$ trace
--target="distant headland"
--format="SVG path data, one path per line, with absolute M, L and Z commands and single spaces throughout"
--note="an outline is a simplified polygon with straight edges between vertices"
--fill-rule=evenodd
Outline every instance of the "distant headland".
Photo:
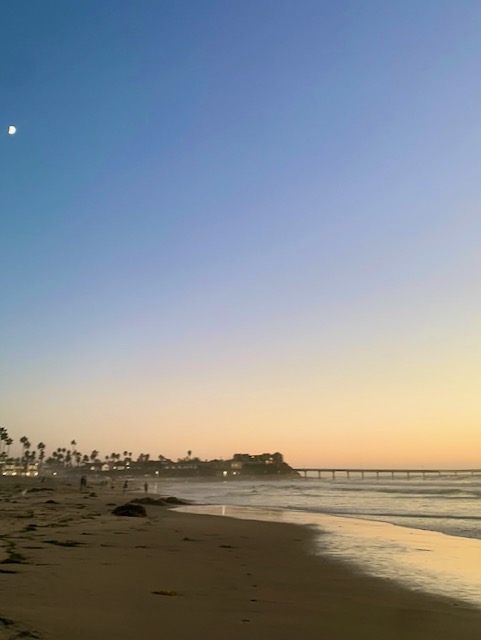
M 71 440 L 69 448 L 58 447 L 47 457 L 46 452 L 46 445 L 41 442 L 34 449 L 26 436 L 19 439 L 22 449 L 22 455 L 17 457 L 10 456 L 10 448 L 13 442 L 5 428 L 0 428 L 0 475 L 9 476 L 58 476 L 78 474 L 133 475 L 164 477 L 234 478 L 232 477 L 295 475 L 300 475 L 284 461 L 284 457 L 280 452 L 259 454 L 235 453 L 229 460 L 220 459 L 202 460 L 198 457 L 193 457 L 190 450 L 186 456 L 173 461 L 162 455 L 155 457 L 141 452 L 136 458 L 131 452 L 113 453 L 102 457 L 96 449 L 89 454 L 85 454 L 78 450 L 76 440 Z

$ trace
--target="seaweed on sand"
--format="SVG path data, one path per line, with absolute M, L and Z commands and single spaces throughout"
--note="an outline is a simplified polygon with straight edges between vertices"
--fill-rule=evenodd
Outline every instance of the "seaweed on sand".
M 82 545 L 83 543 L 77 541 L 69 540 L 64 541 L 56 540 L 44 540 L 43 542 L 47 544 L 49 544 L 66 547 L 77 547 Z
M 35 631 L 20 629 L 18 624 L 14 621 L 4 616 L 0 615 L 0 629 L 6 629 L 8 633 L 13 632 L 14 635 L 9 635 L 10 640 L 19 640 L 22 638 L 40 639 L 42 637 Z
M 16 546 L 14 542 L 5 537 L 2 539 L 5 541 L 6 545 L 7 558 L 3 559 L 0 564 L 24 564 L 28 561 L 23 555 L 16 550 Z

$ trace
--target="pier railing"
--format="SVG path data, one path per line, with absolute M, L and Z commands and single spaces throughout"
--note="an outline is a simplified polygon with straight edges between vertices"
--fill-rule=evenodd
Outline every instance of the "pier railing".
M 401 469 L 397 468 L 393 469 L 359 468 L 298 468 L 294 470 L 308 478 L 317 473 L 317 478 L 322 478 L 323 474 L 330 476 L 334 479 L 339 475 L 349 478 L 352 476 L 363 478 L 368 477 L 390 477 L 393 479 L 398 476 L 409 478 L 416 475 L 425 478 L 429 476 L 439 476 L 437 477 L 456 475 L 481 475 L 481 469 Z

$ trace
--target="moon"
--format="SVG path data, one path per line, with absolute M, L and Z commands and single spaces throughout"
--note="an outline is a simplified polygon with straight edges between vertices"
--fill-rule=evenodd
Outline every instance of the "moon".
M 15 134 L 17 130 L 15 126 L 13 125 L 9 125 L 7 131 L 9 135 L 13 135 Z

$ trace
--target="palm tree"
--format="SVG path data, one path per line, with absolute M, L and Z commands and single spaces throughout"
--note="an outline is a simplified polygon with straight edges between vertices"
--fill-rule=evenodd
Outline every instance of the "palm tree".
M 8 434 L 5 428 L 1 427 L 0 428 L 0 461 L 4 459 L 6 455 L 4 451 L 5 447 L 5 443 L 8 437 Z
M 39 450 L 39 454 L 38 456 L 40 464 L 42 465 L 45 457 L 45 450 L 46 446 L 43 442 L 39 442 L 41 443 L 38 443 L 37 448 Z
M 2 427 L 0 427 L 0 456 L 4 451 L 5 443 L 8 438 L 8 433 L 6 429 Z
M 23 450 L 23 455 L 22 457 L 25 465 L 25 469 L 26 471 L 28 467 L 29 457 L 29 452 L 31 445 L 31 444 L 26 436 L 22 436 L 20 439 L 20 443 L 22 444 Z
M 97 461 L 99 453 L 99 451 L 95 450 L 93 450 L 90 455 L 90 460 L 93 462 Z
M 30 449 L 31 445 L 31 444 L 26 436 L 24 436 L 20 438 L 20 443 L 21 443 L 24 450 L 24 457 L 26 452 L 27 451 Z
M 57 461 L 59 464 L 63 464 L 64 460 L 64 457 L 62 448 L 58 447 L 56 451 L 57 456 L 56 454 Z
M 7 437 L 5 441 L 5 443 L 7 447 L 7 458 L 9 457 L 10 453 L 10 447 L 13 443 L 13 439 L 9 437 Z
M 71 458 L 72 462 L 75 462 L 77 460 L 76 441 L 73 439 L 70 443 L 70 444 L 73 448 L 72 452 L 71 453 Z

